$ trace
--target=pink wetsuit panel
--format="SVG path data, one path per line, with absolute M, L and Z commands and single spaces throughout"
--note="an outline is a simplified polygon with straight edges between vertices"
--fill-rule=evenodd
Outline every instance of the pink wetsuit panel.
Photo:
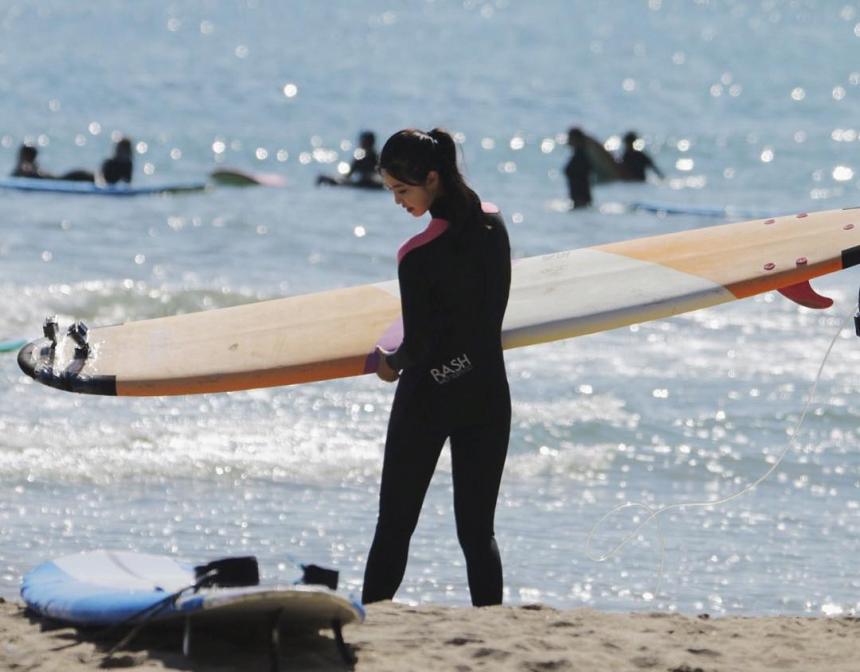
M 406 241 L 398 250 L 397 259 L 399 264 L 408 252 L 414 249 L 430 242 L 446 231 L 449 225 L 447 220 L 434 218 L 429 223 L 425 230 Z
M 414 249 L 430 242 L 446 231 L 449 225 L 448 221 L 443 219 L 433 218 L 429 223 L 425 230 L 409 239 L 398 249 L 397 260 L 399 264 L 408 252 Z M 481 202 L 482 211 L 486 214 L 496 214 L 500 212 L 498 207 L 495 204 L 487 202 Z

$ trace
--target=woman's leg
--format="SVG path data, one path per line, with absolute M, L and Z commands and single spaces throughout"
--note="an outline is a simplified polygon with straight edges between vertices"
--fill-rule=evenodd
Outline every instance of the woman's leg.
M 468 579 L 473 606 L 501 605 L 503 586 L 502 565 L 494 534 L 494 517 L 498 493 L 507 451 L 510 429 L 510 408 L 508 405 L 492 423 L 459 429 L 451 435 L 452 464 L 454 491 L 454 504 L 458 537 L 466 559 Z
M 388 426 L 379 500 L 379 514 L 374 539 L 369 553 L 365 572 L 362 599 L 364 604 L 393 598 L 402 580 L 406 567 L 410 538 L 416 526 L 424 498 L 446 437 L 441 428 L 429 426 L 424 414 L 425 410 L 415 403 L 401 404 L 396 396 Z

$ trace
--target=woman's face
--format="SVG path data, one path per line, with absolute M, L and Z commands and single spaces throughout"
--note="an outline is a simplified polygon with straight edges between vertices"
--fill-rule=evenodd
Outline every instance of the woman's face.
M 387 189 L 393 194 L 395 203 L 403 208 L 414 217 L 420 217 L 427 212 L 438 194 L 439 184 L 439 177 L 437 171 L 430 171 L 423 185 L 413 185 L 400 181 L 383 169 L 382 173 L 383 181 Z

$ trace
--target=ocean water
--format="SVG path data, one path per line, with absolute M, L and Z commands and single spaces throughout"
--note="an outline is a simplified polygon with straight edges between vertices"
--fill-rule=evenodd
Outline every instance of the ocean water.
M 764 0 L 547 1 L 269 2 L 249 0 L 129 3 L 0 2 L 0 170 L 11 169 L 20 142 L 37 143 L 45 170 L 95 169 L 121 133 L 136 142 L 135 182 L 201 179 L 219 165 L 285 175 L 286 189 L 214 188 L 196 195 L 115 199 L 0 192 L 0 340 L 37 337 L 46 314 L 95 325 L 167 315 L 392 278 L 398 244 L 422 226 L 396 209 L 387 194 L 314 187 L 315 177 L 349 161 L 359 130 L 372 128 L 381 140 L 402 127 L 445 127 L 458 134 L 467 176 L 483 198 L 502 206 L 517 257 L 720 223 L 692 216 L 660 217 L 627 207 L 640 200 L 785 212 L 847 208 L 860 202 L 860 3 Z M 514 409 L 510 451 L 496 518 L 509 602 L 716 614 L 856 614 L 860 609 L 860 447 L 858 428 L 860 343 L 844 319 L 855 307 L 860 274 L 853 269 L 817 280 L 816 288 L 837 300 L 834 309 L 811 312 L 773 294 L 629 328 L 507 353 Z M 0 595 L 15 596 L 22 572 L 49 557 L 103 546 L 172 554 L 194 561 L 235 553 L 258 555 L 266 582 L 292 580 L 295 559 L 338 567 L 348 590 L 358 592 L 375 521 L 383 440 L 393 389 L 372 377 L 219 395 L 147 399 L 82 397 L 37 386 L 18 370 L 13 354 L 0 356 Z M 400 600 L 468 605 L 465 570 L 454 532 L 449 460 L 443 455 L 416 532 Z M 599 185 L 591 211 L 569 212 L 561 169 L 569 154 L 562 138 L 572 124 L 613 145 L 626 130 L 636 129 L 668 178 L 642 185 Z M 630 501 L 655 507 L 725 498 L 758 479 L 785 453 L 774 473 L 750 493 L 718 507 L 675 508 L 637 530 L 646 509 L 624 508 L 589 535 L 604 515 Z M 799 435 L 791 436 L 828 345 L 836 339 Z M 630 543 L 605 562 L 593 560 L 632 532 Z

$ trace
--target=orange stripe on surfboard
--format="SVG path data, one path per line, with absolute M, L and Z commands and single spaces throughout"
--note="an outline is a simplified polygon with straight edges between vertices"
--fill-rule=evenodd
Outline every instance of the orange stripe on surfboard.
M 739 299 L 792 285 L 842 269 L 842 259 L 833 251 L 857 246 L 860 217 L 857 210 L 840 210 L 807 215 L 803 214 L 723 225 L 598 246 L 602 250 L 661 265 L 709 280 L 723 286 Z

